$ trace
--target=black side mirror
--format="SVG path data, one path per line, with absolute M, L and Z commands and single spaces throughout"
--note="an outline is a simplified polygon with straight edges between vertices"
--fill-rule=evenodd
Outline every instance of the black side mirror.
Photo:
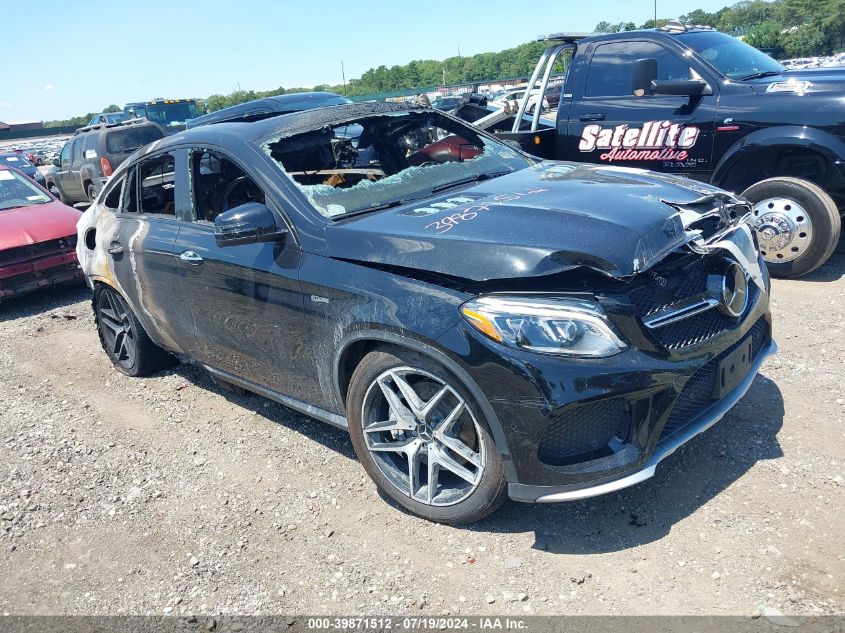
M 691 79 L 689 80 L 653 80 L 651 83 L 651 93 L 655 94 L 694 97 L 705 95 L 712 94 L 712 89 L 707 82 L 700 79 Z
M 61 163 L 59 159 L 57 158 L 55 159 L 53 159 L 52 164 L 57 167 L 61 167 Z
M 633 65 L 632 74 L 632 93 L 636 96 L 652 95 L 652 82 L 657 79 L 657 60 L 652 58 L 638 59 Z
M 223 212 L 215 218 L 215 235 L 217 246 L 226 246 L 259 243 L 278 240 L 286 234 L 287 230 L 278 226 L 274 214 L 265 204 L 250 202 Z

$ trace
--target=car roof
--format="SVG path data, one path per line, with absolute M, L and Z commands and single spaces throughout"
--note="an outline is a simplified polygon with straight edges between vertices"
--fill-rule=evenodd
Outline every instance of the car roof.
M 195 142 L 219 145 L 224 144 L 227 140 L 237 143 L 262 141 L 275 136 L 288 136 L 304 131 L 342 123 L 353 119 L 394 113 L 413 112 L 436 112 L 430 108 L 415 104 L 366 102 L 332 106 L 295 112 L 253 122 L 226 122 L 213 125 L 205 125 L 188 129 L 158 141 L 156 145 L 157 150 L 189 142 Z
M 352 102 L 337 93 L 329 92 L 303 92 L 265 97 L 221 109 L 201 116 L 187 122 L 188 128 L 231 120 L 256 120 L 274 115 L 315 108 L 328 101 L 344 100 L 348 103 Z

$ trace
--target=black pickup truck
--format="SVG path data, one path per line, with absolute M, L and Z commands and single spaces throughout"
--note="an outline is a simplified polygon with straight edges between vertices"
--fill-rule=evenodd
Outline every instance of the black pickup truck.
M 458 114 L 542 157 L 637 168 L 684 175 L 743 195 L 753 203 L 753 221 L 762 253 L 774 277 L 798 277 L 815 269 L 828 259 L 838 243 L 845 198 L 845 69 L 787 70 L 774 60 L 740 40 L 706 27 L 690 27 L 674 22 L 660 29 L 587 36 L 546 35 L 549 46 L 539 61 L 529 85 L 539 85 L 541 93 L 562 79 L 552 71 L 565 65 L 558 110 L 528 113 L 525 101 L 513 116 L 499 119 L 471 102 Z

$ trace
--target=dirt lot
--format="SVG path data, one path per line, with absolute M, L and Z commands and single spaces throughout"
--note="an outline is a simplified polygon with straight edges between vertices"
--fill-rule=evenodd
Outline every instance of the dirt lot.
M 753 614 L 769 608 L 793 614 L 845 613 L 845 394 L 842 387 L 845 358 L 845 254 L 841 254 L 807 280 L 774 283 L 774 309 L 780 354 L 767 362 L 745 399 L 719 424 L 662 463 L 655 478 L 633 488 L 593 500 L 550 506 L 508 505 L 485 522 L 468 528 L 439 527 L 404 514 L 382 500 L 356 461 L 346 435 L 260 398 L 224 396 L 201 370 L 186 365 L 147 379 L 131 379 L 113 371 L 98 344 L 85 288 L 37 294 L 0 307 L 0 613 L 135 614 L 148 613 L 533 614 Z

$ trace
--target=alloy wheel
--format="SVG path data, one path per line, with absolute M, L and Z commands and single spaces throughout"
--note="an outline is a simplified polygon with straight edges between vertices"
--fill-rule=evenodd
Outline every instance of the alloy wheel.
M 129 314 L 129 310 L 124 300 L 115 292 L 111 290 L 103 290 L 100 295 L 98 310 L 98 320 L 104 346 L 114 362 L 127 369 L 134 366 L 137 354 L 137 339 L 133 324 Z
M 445 506 L 457 504 L 472 494 L 481 482 L 486 464 L 485 448 L 481 438 L 481 430 L 477 420 L 465 401 L 454 388 L 438 377 L 422 369 L 410 367 L 396 367 L 383 372 L 367 388 L 362 407 L 362 427 L 366 446 L 380 471 L 390 483 L 404 495 L 418 502 L 433 506 Z

